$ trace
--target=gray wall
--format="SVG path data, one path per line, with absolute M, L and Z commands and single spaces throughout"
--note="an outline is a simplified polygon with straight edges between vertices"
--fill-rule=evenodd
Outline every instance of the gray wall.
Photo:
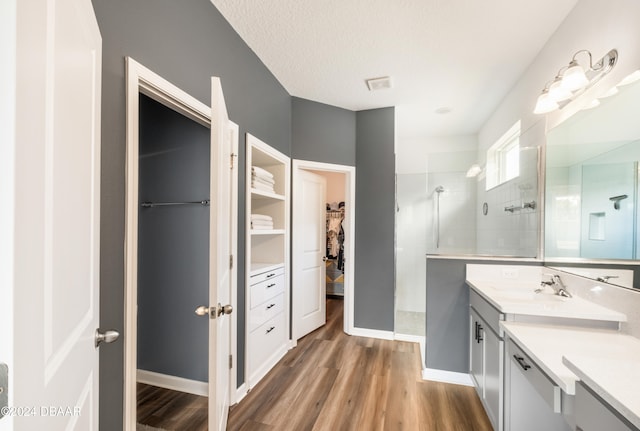
M 138 369 L 150 371 L 204 382 L 208 382 L 208 319 L 196 316 L 194 312 L 195 306 L 208 304 L 209 262 L 209 219 L 210 207 L 198 205 L 140 208 L 138 242 Z M 210 198 L 210 130 L 146 96 L 140 94 L 140 125 L 139 202 L 180 202 L 199 201 Z
M 394 160 L 393 156 L 394 112 L 391 108 L 355 113 L 300 99 L 293 102 L 291 97 L 208 0 L 188 0 L 177 2 L 170 0 L 92 0 L 103 40 L 102 98 L 101 303 L 101 327 L 124 330 L 124 258 L 125 170 L 125 57 L 130 56 L 204 103 L 210 104 L 210 76 L 221 77 L 230 118 L 240 125 L 239 184 L 239 226 L 244 226 L 245 132 L 249 132 L 287 155 L 292 155 L 292 106 L 297 107 L 296 146 L 301 148 L 294 157 L 357 166 L 357 186 L 356 254 L 355 317 L 357 326 L 374 329 L 393 330 L 393 240 Z M 107 430 L 121 429 L 123 412 L 123 340 L 100 351 L 100 428 Z M 238 231 L 238 334 L 245 333 L 244 228 Z M 238 385 L 244 381 L 244 351 L 242 335 L 238 341 Z M 323 119 L 316 123 L 308 121 L 310 115 Z M 357 139 L 352 133 L 354 120 Z
M 388 331 L 394 331 L 394 304 L 395 254 L 394 234 L 395 222 L 395 170 L 394 137 L 395 113 L 393 107 L 356 112 L 356 210 L 355 233 L 355 274 L 354 323 L 356 327 Z
M 526 265 L 541 265 L 541 262 L 504 261 L 431 258 L 426 258 L 426 357 L 425 364 L 427 368 L 463 373 L 469 373 L 469 288 L 466 284 L 466 266 L 469 262 L 473 264 Z
M 125 175 L 125 56 L 130 56 L 204 103 L 210 104 L 210 79 L 212 75 L 221 77 L 230 118 L 240 125 L 239 224 L 244 227 L 244 168 L 245 158 L 244 133 L 248 131 L 286 154 L 290 154 L 291 120 L 291 97 L 208 0 L 92 0 L 103 40 L 102 101 L 101 284 L 101 327 L 124 329 L 124 251 Z M 100 350 L 100 428 L 106 430 L 122 429 L 123 409 L 123 340 Z M 239 258 L 238 333 L 244 333 L 244 260 Z M 244 381 L 244 350 L 240 349 L 238 357 L 238 382 Z M 244 230 L 240 229 L 238 239 L 240 257 L 244 255 Z
M 295 159 L 354 166 L 356 157 L 356 112 L 304 99 L 292 97 L 292 150 L 291 157 Z

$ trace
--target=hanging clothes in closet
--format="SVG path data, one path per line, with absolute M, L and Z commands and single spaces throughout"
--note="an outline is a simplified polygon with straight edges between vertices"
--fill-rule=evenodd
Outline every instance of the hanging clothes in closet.
M 345 214 L 345 206 L 344 202 L 327 203 L 326 232 L 326 255 L 328 259 L 326 263 L 327 285 L 327 294 L 334 295 L 344 295 L 344 230 L 342 226 L 342 222 Z

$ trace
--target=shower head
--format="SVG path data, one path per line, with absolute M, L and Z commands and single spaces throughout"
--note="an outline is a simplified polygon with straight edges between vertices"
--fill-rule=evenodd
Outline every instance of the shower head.
M 436 186 L 435 192 L 437 193 L 441 193 L 445 191 L 444 187 L 442 186 L 438 186 L 437 188 Z

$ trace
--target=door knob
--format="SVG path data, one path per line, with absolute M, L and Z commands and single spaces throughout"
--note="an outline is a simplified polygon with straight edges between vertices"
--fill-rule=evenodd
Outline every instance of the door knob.
M 329 259 L 325 256 L 322 257 L 323 262 L 325 262 Z
M 203 316 L 208 315 L 213 319 L 215 319 L 217 315 L 216 312 L 216 307 L 198 306 L 195 310 L 195 314 L 199 316 Z
M 96 349 L 102 342 L 107 343 L 112 343 L 118 339 L 120 335 L 118 331 L 114 330 L 109 330 L 102 332 L 98 329 L 96 329 L 95 334 L 95 345 Z
M 218 316 L 225 314 L 231 314 L 233 311 L 233 306 L 229 304 L 222 306 L 219 302 L 218 307 Z

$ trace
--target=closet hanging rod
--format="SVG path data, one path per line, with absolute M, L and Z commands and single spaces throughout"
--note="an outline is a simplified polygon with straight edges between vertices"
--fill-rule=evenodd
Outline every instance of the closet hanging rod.
M 208 206 L 210 202 L 209 200 L 202 200 L 200 201 L 178 202 L 141 202 L 141 206 L 145 208 L 149 208 L 162 206 L 166 206 L 189 205 L 199 205 Z

